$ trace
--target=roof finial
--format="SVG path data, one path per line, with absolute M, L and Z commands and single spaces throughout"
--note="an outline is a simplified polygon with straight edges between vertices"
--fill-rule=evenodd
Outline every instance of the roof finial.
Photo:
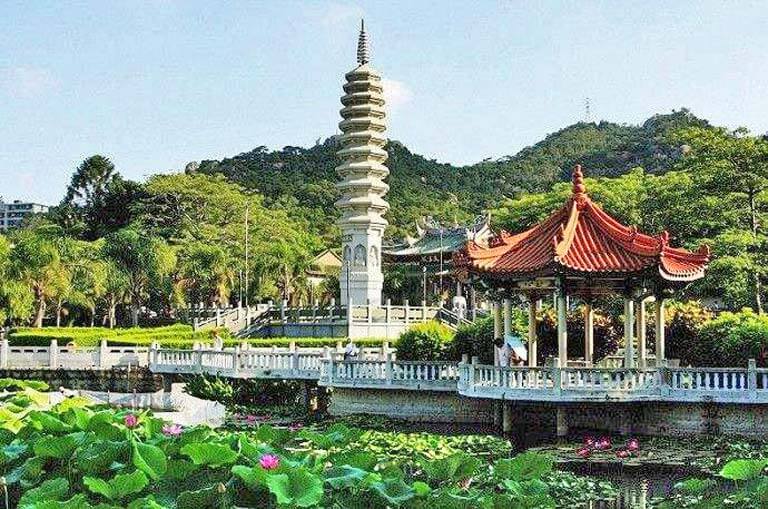
M 584 181 L 581 165 L 577 164 L 574 168 L 572 175 L 572 180 L 573 186 L 572 190 L 573 194 L 577 195 L 586 194 L 586 187 Z
M 364 20 L 365 19 L 361 19 L 361 26 L 358 43 L 357 54 L 357 61 L 359 65 L 363 65 L 369 62 L 370 58 L 367 35 L 365 31 Z

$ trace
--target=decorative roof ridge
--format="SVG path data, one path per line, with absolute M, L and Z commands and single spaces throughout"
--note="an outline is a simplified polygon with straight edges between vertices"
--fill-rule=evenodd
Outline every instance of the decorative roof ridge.
M 571 201 L 571 209 L 565 227 L 562 222 L 560 224 L 559 243 L 556 238 L 554 253 L 554 261 L 560 261 L 568 252 L 574 240 L 576 229 L 578 225 L 580 213 L 580 208 L 577 200 L 575 199 Z
M 626 249 L 647 256 L 653 256 L 658 255 L 661 251 L 662 242 L 657 238 L 640 232 L 635 225 L 625 226 L 608 214 L 599 206 L 587 197 L 582 206 L 585 216 L 590 217 L 595 226 L 606 234 L 613 240 L 619 243 Z
M 710 246 L 706 244 L 701 244 L 696 251 L 691 251 L 681 247 L 677 247 L 677 248 L 666 245 L 662 248 L 660 255 L 667 257 L 674 258 L 678 260 L 686 260 L 709 261 L 711 254 Z

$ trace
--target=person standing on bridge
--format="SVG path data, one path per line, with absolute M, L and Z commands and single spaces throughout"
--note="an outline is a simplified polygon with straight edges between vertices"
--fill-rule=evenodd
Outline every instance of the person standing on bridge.
M 344 354 L 344 360 L 353 360 L 358 356 L 359 350 L 350 337 L 345 349 Z

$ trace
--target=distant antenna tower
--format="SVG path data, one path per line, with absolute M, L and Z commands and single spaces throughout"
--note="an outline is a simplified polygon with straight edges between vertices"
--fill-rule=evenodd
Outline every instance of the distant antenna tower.
M 589 124 L 592 120 L 591 115 L 591 109 L 590 98 L 586 96 L 585 101 L 585 114 L 584 121 Z

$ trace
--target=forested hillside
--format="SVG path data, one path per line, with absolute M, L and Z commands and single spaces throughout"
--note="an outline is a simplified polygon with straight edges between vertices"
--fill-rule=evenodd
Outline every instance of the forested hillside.
M 609 122 L 574 124 L 547 136 L 544 140 L 513 155 L 468 166 L 455 166 L 427 159 L 410 151 L 401 143 L 392 140 L 387 146 L 390 170 L 388 199 L 392 207 L 387 217 L 392 226 L 387 233 L 391 238 L 413 230 L 413 223 L 421 215 L 431 215 L 446 221 L 467 221 L 485 209 L 497 206 L 504 198 L 515 197 L 521 193 L 546 191 L 556 182 L 566 179 L 570 168 L 578 162 L 583 165 L 591 176 L 618 176 L 639 165 L 650 173 L 661 173 L 669 169 L 681 153 L 680 145 L 671 139 L 670 133 L 685 127 L 708 126 L 708 122 L 683 109 L 670 114 L 653 116 L 641 125 L 622 125 Z M 202 161 L 195 170 L 208 174 L 221 173 L 229 179 L 263 195 L 268 205 L 286 209 L 292 215 L 306 219 L 328 242 L 336 236 L 333 224 L 337 214 L 332 204 L 338 196 L 333 184 L 338 180 L 333 168 L 337 165 L 337 139 L 333 137 L 311 148 L 287 147 L 278 151 L 269 151 L 263 146 L 231 158 Z

